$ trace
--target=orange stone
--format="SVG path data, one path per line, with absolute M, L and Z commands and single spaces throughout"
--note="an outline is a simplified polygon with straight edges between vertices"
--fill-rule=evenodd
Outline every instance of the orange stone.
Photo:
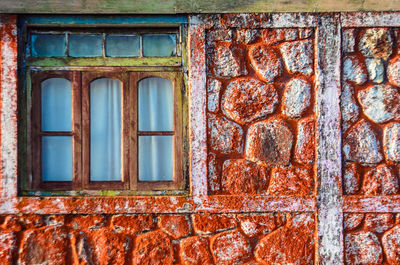
M 197 236 L 193 236 L 195 237 L 191 237 L 183 239 L 180 244 L 180 255 L 183 265 L 209 265 L 213 264 L 211 255 L 209 251 L 209 244 L 207 239 Z
M 225 215 L 211 214 L 194 214 L 193 216 L 192 214 L 193 222 L 193 226 L 196 233 L 201 235 L 210 234 L 228 229 L 231 229 L 237 227 L 237 223 L 234 217 L 229 216 Z
M 191 233 L 191 230 L 189 224 L 189 220 L 188 216 L 182 215 L 160 215 L 159 218 L 158 224 L 162 231 L 169 235 L 170 236 L 175 239 L 181 238 L 187 236 Z

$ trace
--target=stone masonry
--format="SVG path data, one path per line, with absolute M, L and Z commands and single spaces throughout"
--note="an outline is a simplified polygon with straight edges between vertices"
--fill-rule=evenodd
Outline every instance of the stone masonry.
M 311 265 L 316 264 L 339 265 L 400 265 L 400 14 L 388 12 L 378 13 L 324 13 L 318 14 L 282 13 L 189 15 L 188 30 L 188 131 L 190 170 L 187 190 L 165 195 L 121 196 L 19 196 L 17 165 L 18 86 L 17 69 L 17 16 L 0 14 L 0 94 L 1 98 L 0 133 L 0 264 L 45 264 L 49 265 L 118 264 L 200 265 L 215 264 L 271 265 L 275 264 Z

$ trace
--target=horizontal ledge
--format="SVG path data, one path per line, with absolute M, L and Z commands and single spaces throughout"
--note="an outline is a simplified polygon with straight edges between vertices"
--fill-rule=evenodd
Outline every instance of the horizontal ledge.
M 70 57 L 66 58 L 50 58 L 29 58 L 25 61 L 27 66 L 32 66 L 43 67 L 50 66 L 54 67 L 71 66 L 117 66 L 121 67 L 138 66 L 168 66 L 173 67 L 182 65 L 182 57 L 152 57 L 154 58 L 146 57 L 118 58 L 74 58 Z
M 215 213 L 261 212 L 311 212 L 316 211 L 316 200 L 312 197 L 307 198 L 282 196 L 277 197 L 269 196 L 209 196 L 204 199 L 181 196 L 138 196 L 94 197 L 32 197 L 4 198 L 0 200 L 0 214 L 104 214 L 154 213 L 194 213 L 198 212 Z
M 161 136 L 165 135 L 166 136 L 170 136 L 174 135 L 174 131 L 139 131 L 137 134 L 140 136 Z
M 74 134 L 73 132 L 59 131 L 44 131 L 40 132 L 40 135 L 43 136 L 73 136 Z
M 351 12 L 347 13 L 340 13 L 342 27 L 396 27 L 400 26 L 400 12 Z
M 378 212 L 376 213 L 383 212 L 400 212 L 400 195 L 394 195 L 392 196 L 367 196 L 369 197 L 363 196 L 343 196 L 343 212 Z

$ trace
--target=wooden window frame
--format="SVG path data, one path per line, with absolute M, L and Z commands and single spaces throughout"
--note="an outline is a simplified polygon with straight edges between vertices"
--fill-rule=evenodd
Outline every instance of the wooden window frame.
M 32 71 L 31 76 L 32 98 L 31 107 L 31 130 L 32 186 L 33 190 L 57 191 L 114 190 L 148 191 L 181 190 L 185 188 L 184 175 L 183 114 L 182 116 L 183 98 L 182 92 L 183 84 L 183 76 L 182 71 L 125 71 L 121 69 L 108 69 L 108 71 L 100 71 L 89 67 L 78 71 L 73 70 L 59 71 Z M 121 94 L 122 98 L 121 111 L 122 116 L 121 151 L 121 181 L 90 181 L 90 83 L 101 78 L 111 78 L 121 82 Z M 166 79 L 172 83 L 173 89 L 173 132 L 138 132 L 138 83 L 142 80 L 150 77 L 158 77 Z M 48 78 L 64 78 L 70 81 L 72 85 L 72 132 L 41 132 L 41 83 Z M 138 181 L 138 139 L 139 135 L 173 135 L 173 181 Z M 41 166 L 41 136 L 72 136 L 73 152 L 73 175 L 72 182 L 58 181 L 42 181 Z

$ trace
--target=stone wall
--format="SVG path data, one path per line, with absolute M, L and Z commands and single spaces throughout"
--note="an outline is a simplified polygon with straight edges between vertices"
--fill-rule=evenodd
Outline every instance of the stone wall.
M 17 55 L 16 16 L 0 15 L 1 159 L 0 193 L 0 264 L 277 264 L 376 264 L 389 265 L 400 264 L 400 45 L 400 13 L 278 14 L 248 14 L 194 15 L 189 17 L 189 60 L 188 67 L 190 143 L 190 187 L 188 196 L 72 197 L 22 197 L 17 195 L 17 102 L 16 59 Z

